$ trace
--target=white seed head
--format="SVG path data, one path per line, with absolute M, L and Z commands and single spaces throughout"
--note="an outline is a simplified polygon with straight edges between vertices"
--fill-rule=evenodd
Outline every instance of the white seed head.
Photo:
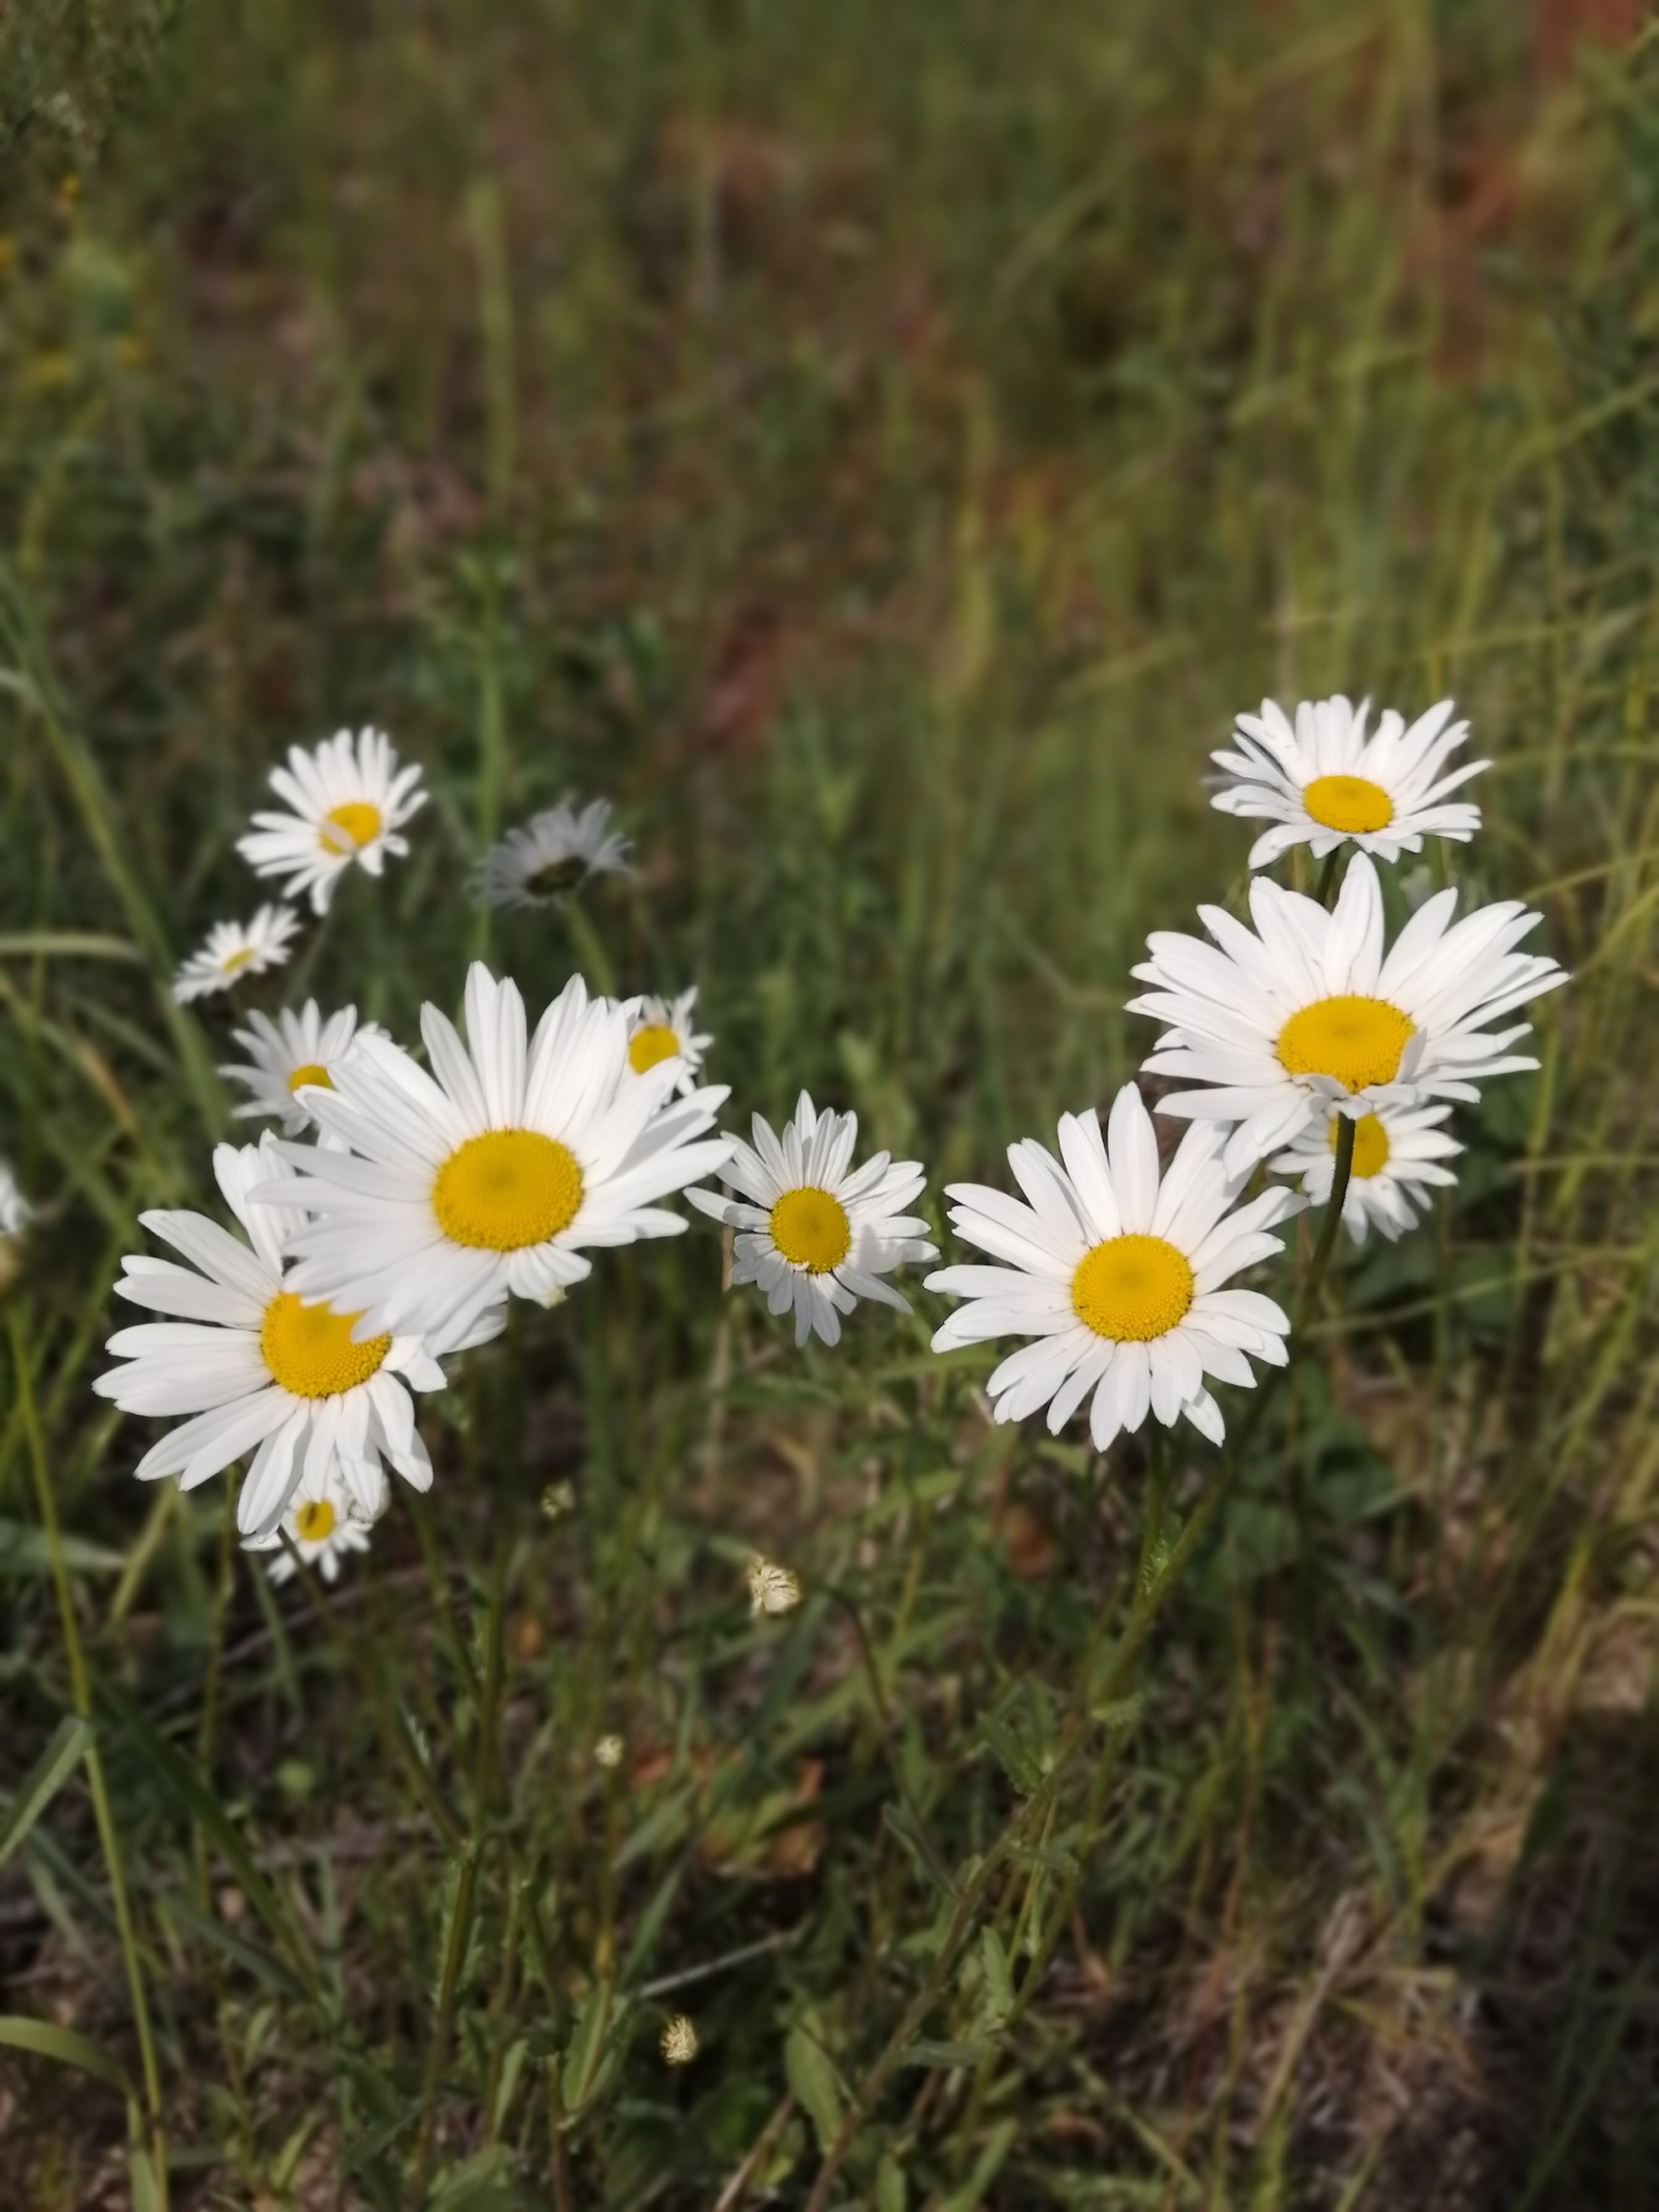
M 566 1479 L 551 1484 L 544 1488 L 540 1499 L 542 1513 L 550 1522 L 556 1522 L 574 1510 L 575 1501 L 573 1484 Z
M 623 1759 L 624 1748 L 623 1738 L 619 1735 L 609 1734 L 598 1740 L 594 1747 L 593 1755 L 596 1764 L 607 1771 L 619 1767 Z
M 681 2066 L 691 2063 L 697 2056 L 699 2043 L 696 2027 L 689 2016 L 679 2014 L 670 2019 L 664 2029 L 661 2039 L 662 2056 L 669 2066 Z
M 756 1554 L 749 1562 L 747 1572 L 751 1601 L 751 1616 L 757 1617 L 763 1613 L 780 1616 L 791 1611 L 800 1602 L 801 1590 L 798 1578 L 789 1571 Z

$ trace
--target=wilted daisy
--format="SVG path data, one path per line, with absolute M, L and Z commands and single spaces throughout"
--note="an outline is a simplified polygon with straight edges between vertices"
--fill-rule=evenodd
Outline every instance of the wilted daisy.
M 1410 1108 L 1388 1103 L 1359 1118 L 1355 1126 L 1352 1170 L 1342 1217 L 1355 1243 L 1363 1242 L 1371 1222 L 1391 1241 L 1413 1226 L 1430 1203 L 1430 1187 L 1455 1185 L 1456 1176 L 1442 1164 L 1463 1150 L 1442 1127 L 1453 1110 L 1449 1104 L 1431 1104 Z M 1270 1161 L 1273 1172 L 1300 1176 L 1309 1203 L 1323 1207 L 1329 1199 L 1334 1180 L 1339 1117 L 1333 1115 L 1324 1125 L 1305 1131 L 1295 1145 Z
M 1383 907 L 1375 866 L 1363 853 L 1352 857 L 1334 910 L 1259 877 L 1249 894 L 1255 933 L 1218 907 L 1198 910 L 1215 945 L 1178 933 L 1153 933 L 1148 960 L 1132 972 L 1158 988 L 1127 1003 L 1168 1024 L 1146 1071 L 1206 1085 L 1161 1100 L 1160 1113 L 1236 1125 L 1224 1155 L 1227 1174 L 1237 1179 L 1256 1161 L 1324 1125 L 1332 1106 L 1357 1118 L 1388 1104 L 1414 1105 L 1435 1098 L 1476 1101 L 1479 1082 L 1538 1063 L 1510 1049 L 1530 1032 L 1525 1022 L 1493 1032 L 1483 1027 L 1567 980 L 1554 960 L 1510 950 L 1543 918 L 1512 900 L 1486 905 L 1454 924 L 1456 890 L 1437 892 L 1413 915 L 1385 956 Z
M 800 1602 L 801 1590 L 798 1578 L 789 1571 L 756 1554 L 748 1563 L 747 1577 L 751 1602 L 751 1616 L 781 1615 L 793 1609 Z
M 629 872 L 629 837 L 608 827 L 611 809 L 609 800 L 596 799 L 578 812 L 568 799 L 533 817 L 528 823 L 511 829 L 488 852 L 476 871 L 473 887 L 476 902 L 488 907 L 532 908 L 544 906 L 575 889 L 594 874 Z
M 295 1553 L 307 1567 L 314 1568 L 331 1583 L 337 1578 L 343 1561 L 349 1554 L 368 1550 L 371 1522 L 335 1468 L 329 1471 L 315 1496 L 301 1496 L 292 1500 L 274 1528 L 245 1540 L 243 1549 L 271 1553 L 266 1571 L 272 1584 L 283 1584 L 295 1574 Z
M 286 1133 L 294 1135 L 309 1125 L 313 1118 L 301 1095 L 307 1086 L 333 1087 L 330 1068 L 344 1058 L 358 1032 L 355 1006 L 349 1006 L 324 1019 L 313 998 L 297 1013 L 283 1008 L 274 1023 L 260 1011 L 250 1013 L 248 1027 L 232 1033 L 248 1054 L 251 1064 L 227 1064 L 218 1072 L 246 1086 L 251 1096 L 232 1110 L 240 1117 L 269 1115 L 279 1119 Z M 366 1025 L 361 1035 L 380 1034 L 372 1025 Z
M 333 1090 L 307 1094 L 317 1121 L 350 1152 L 284 1146 L 288 1158 L 304 1170 L 301 1192 L 319 1215 L 291 1237 L 295 1288 L 365 1316 L 364 1328 L 430 1330 L 461 1328 L 511 1292 L 545 1302 L 592 1272 L 582 1249 L 680 1232 L 687 1224 L 653 1202 L 721 1166 L 728 1140 L 707 1135 L 726 1090 L 703 1089 L 676 1100 L 674 1062 L 633 1079 L 627 1065 L 627 1017 L 573 977 L 527 1041 L 525 1006 L 518 988 L 474 963 L 465 989 L 466 1043 L 434 1006 L 424 1006 L 421 1024 L 433 1074 L 387 1040 L 365 1039 L 336 1070 Z
M 1167 1426 L 1183 1414 L 1208 1438 L 1221 1442 L 1224 1425 L 1205 1376 L 1248 1386 L 1255 1380 L 1246 1355 L 1283 1366 L 1289 1321 L 1275 1302 L 1251 1290 L 1223 1288 L 1231 1277 L 1282 1249 L 1269 1229 L 1301 1208 L 1302 1200 L 1279 1186 L 1231 1212 L 1232 1188 L 1220 1164 L 1221 1133 L 1206 1127 L 1188 1131 L 1161 1181 L 1153 1124 L 1133 1083 L 1116 1095 L 1105 1140 L 1094 1112 L 1060 1118 L 1060 1160 L 1032 1139 L 1009 1147 L 1008 1161 L 1029 1204 L 984 1185 L 950 1186 L 951 1218 L 959 1236 L 1007 1265 L 951 1266 L 927 1277 L 927 1286 L 965 1299 L 933 1338 L 935 1352 L 1012 1334 L 1036 1339 L 1004 1359 L 988 1382 L 998 1421 L 1019 1420 L 1047 1406 L 1048 1430 L 1056 1434 L 1092 1392 L 1091 1432 L 1097 1449 L 1141 1425 L 1149 1409 Z
M 777 1136 L 758 1114 L 753 1118 L 754 1148 L 735 1139 L 724 1176 L 744 1195 L 735 1200 L 710 1191 L 691 1190 L 686 1195 L 704 1212 L 737 1230 L 732 1282 L 758 1284 L 774 1316 L 793 1308 L 797 1346 L 814 1331 L 831 1346 L 840 1340 L 840 1315 L 850 1314 L 861 1297 L 908 1312 L 908 1301 L 880 1278 L 901 1264 L 938 1258 L 937 1249 L 925 1240 L 927 1221 L 902 1212 L 924 1187 L 925 1170 L 915 1161 L 894 1162 L 882 1152 L 854 1172 L 849 1169 L 858 1127 L 856 1115 L 817 1112 L 804 1091 L 793 1119 Z
M 290 956 L 290 940 L 299 925 L 298 916 L 291 908 L 269 904 L 260 907 L 247 924 L 227 921 L 214 925 L 204 946 L 181 963 L 172 985 L 172 996 L 180 1005 L 228 988 L 245 975 L 256 975 L 285 963 Z
M 282 1259 L 282 1238 L 297 1218 L 298 1187 L 268 1133 L 257 1147 L 216 1146 L 213 1162 L 221 1192 L 250 1240 L 246 1245 L 207 1217 L 188 1211 L 153 1211 L 139 1217 L 144 1226 L 191 1261 L 191 1267 L 147 1255 L 128 1255 L 117 1294 L 171 1319 L 118 1330 L 106 1347 L 122 1364 L 97 1378 L 93 1388 L 131 1414 L 191 1417 L 155 1443 L 135 1469 L 140 1480 L 175 1474 L 188 1490 L 252 1451 L 253 1459 L 238 1501 L 238 1527 L 245 1535 L 269 1530 L 297 1492 L 318 1498 L 335 1469 L 362 1512 L 372 1519 L 386 1502 L 385 1461 L 417 1490 L 431 1486 L 431 1462 L 416 1426 L 410 1392 L 445 1387 L 434 1351 L 459 1350 L 495 1332 L 499 1315 L 483 1316 L 475 1329 L 429 1339 L 414 1334 L 353 1339 L 356 1314 L 302 1303 Z M 255 1185 L 279 1193 L 279 1203 L 252 1201 Z
M 314 913 L 325 912 L 341 872 L 356 863 L 378 878 L 388 855 L 404 855 L 409 849 L 407 840 L 398 833 L 426 801 L 418 763 L 398 768 L 398 757 L 386 733 L 366 727 L 355 737 L 344 729 L 309 752 L 296 745 L 289 750 L 287 767 L 272 770 L 270 784 L 291 811 L 256 812 L 252 830 L 238 842 L 238 850 L 261 875 L 281 877 L 289 896 L 308 891 Z
M 0 1158 L 0 1236 L 10 1237 L 20 1235 L 33 1218 L 33 1209 L 23 1198 L 9 1162 Z
M 682 1065 L 677 1087 L 684 1093 L 693 1090 L 713 1034 L 695 1031 L 693 1012 L 697 994 L 695 985 L 672 1000 L 643 994 L 623 1002 L 623 1010 L 629 1019 L 628 1060 L 635 1074 L 643 1074 L 669 1059 L 678 1059 Z
M 684 2014 L 672 2018 L 665 2025 L 661 2038 L 661 2051 L 665 2063 L 672 2067 L 688 2064 L 697 2057 L 699 2041 L 694 2022 Z
M 1265 700 L 1260 715 L 1240 714 L 1235 733 L 1238 751 L 1218 750 L 1212 757 L 1234 778 L 1212 799 L 1214 807 L 1239 817 L 1269 820 L 1278 825 L 1259 836 L 1248 858 L 1251 869 L 1267 866 L 1297 843 L 1307 843 L 1318 859 L 1349 838 L 1361 849 L 1393 862 L 1404 851 L 1420 852 L 1425 834 L 1465 842 L 1480 827 L 1480 808 L 1449 795 L 1491 763 L 1477 760 L 1443 775 L 1451 754 L 1468 739 L 1468 721 L 1451 722 L 1453 702 L 1443 700 L 1407 726 L 1396 709 L 1384 710 L 1374 735 L 1365 736 L 1369 701 L 1356 707 L 1340 695 L 1297 705 L 1294 728 L 1277 702 Z

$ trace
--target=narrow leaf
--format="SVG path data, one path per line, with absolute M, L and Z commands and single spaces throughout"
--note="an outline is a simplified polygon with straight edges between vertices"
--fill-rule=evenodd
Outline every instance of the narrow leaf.
M 0 1831 L 0 1865 L 3 1865 L 34 1825 L 94 1738 L 92 1728 L 77 1715 L 65 1716 L 17 1792 Z
M 819 2040 L 805 2024 L 797 2024 L 789 2033 L 785 2044 L 785 2073 L 790 2088 L 813 2123 L 821 2151 L 827 2153 L 840 2130 L 841 2100 L 835 2071 Z
M 102 2080 L 125 2097 L 131 2094 L 129 2081 L 120 2063 L 100 2046 L 76 2032 L 56 2024 L 20 2015 L 0 2015 L 0 2044 L 52 2059 Z

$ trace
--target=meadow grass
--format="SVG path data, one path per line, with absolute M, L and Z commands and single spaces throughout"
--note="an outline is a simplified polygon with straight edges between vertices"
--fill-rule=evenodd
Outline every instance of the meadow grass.
M 0 1380 L 0 1556 L 7 1601 L 0 2162 L 8 2202 L 54 2207 L 922 2207 L 1633 2206 L 1650 2200 L 1654 1989 L 1654 1135 L 1659 232 L 1655 46 L 1573 47 L 1573 8 L 1416 4 L 684 5 L 50 7 L 28 0 L 1 27 L 0 552 L 0 1140 L 41 1217 L 14 1261 Z M 750 1296 L 723 1297 L 718 1232 L 605 1256 L 579 1294 L 464 1362 L 425 1421 L 439 1475 L 338 1585 L 272 1588 L 235 1547 L 229 1486 L 140 1489 L 130 1474 L 154 1431 L 93 1397 L 118 1263 L 149 1206 L 216 1204 L 208 1154 L 228 1133 L 227 1014 L 173 1007 L 166 979 L 210 921 L 258 902 L 233 843 L 286 745 L 373 720 L 425 766 L 434 800 L 383 883 L 353 878 L 299 958 L 238 1002 L 351 1001 L 404 1037 L 487 956 L 538 1004 L 579 964 L 597 988 L 699 988 L 738 1127 L 810 1088 L 945 1183 L 1117 1087 L 1152 1042 L 1122 1006 L 1146 931 L 1243 893 L 1244 835 L 1206 805 L 1206 761 L 1239 708 L 1339 689 L 1419 708 L 1454 692 L 1491 757 L 1481 841 L 1424 869 L 1540 905 L 1573 987 L 1537 1011 L 1542 1066 L 1465 1115 L 1459 1188 L 1401 1245 L 1338 1246 L 1301 1361 L 1134 1665 L 1108 1659 L 1159 1563 L 1139 1553 L 1149 1484 L 1189 1513 L 1205 1453 L 989 1425 L 978 1354 L 930 1355 L 937 1297 L 800 1356 Z M 561 919 L 474 915 L 465 870 L 497 830 L 572 789 L 618 802 L 642 869 Z M 800 1576 L 799 1612 L 751 1619 L 743 1565 L 760 1551 Z M 670 2070 L 659 2037 L 684 2012 L 700 2054 Z

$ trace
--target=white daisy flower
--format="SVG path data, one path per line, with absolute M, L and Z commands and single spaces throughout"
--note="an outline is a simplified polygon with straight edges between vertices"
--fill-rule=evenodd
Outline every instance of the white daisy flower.
M 487 907 L 532 908 L 545 906 L 598 873 L 629 872 L 630 838 L 607 827 L 612 810 L 609 800 L 596 799 L 578 812 L 568 798 L 534 816 L 528 823 L 511 829 L 486 854 L 475 872 L 473 890 L 476 902 Z
M 694 1089 L 708 1048 L 714 1040 L 711 1033 L 697 1033 L 693 1026 L 696 988 L 692 987 L 672 1000 L 641 994 L 623 1003 L 629 1022 L 628 1060 L 631 1071 L 637 1076 L 669 1060 L 677 1058 L 682 1065 L 677 1087 L 684 1093 Z
M 1356 1122 L 1351 1177 L 1344 1201 L 1343 1219 L 1354 1242 L 1363 1243 L 1372 1222 L 1391 1242 L 1413 1226 L 1430 1204 L 1430 1186 L 1454 1186 L 1456 1177 L 1442 1164 L 1464 1149 L 1442 1127 L 1453 1111 L 1449 1104 L 1435 1104 L 1410 1108 L 1388 1103 Z M 1300 1176 L 1308 1202 L 1322 1207 L 1328 1202 L 1334 1180 L 1339 1117 L 1334 1115 L 1324 1125 L 1304 1132 L 1292 1146 L 1269 1162 L 1273 1172 Z
M 238 1502 L 238 1528 L 246 1535 L 271 1528 L 297 1492 L 321 1498 L 335 1469 L 361 1510 L 371 1519 L 386 1502 L 385 1461 L 417 1490 L 430 1487 L 431 1462 L 415 1425 L 410 1392 L 445 1387 L 436 1355 L 482 1340 L 500 1328 L 499 1314 L 482 1316 L 476 1328 L 433 1338 L 385 1334 L 358 1341 L 353 1333 L 358 1315 L 302 1303 L 282 1258 L 282 1237 L 297 1218 L 298 1186 L 269 1132 L 257 1146 L 216 1146 L 213 1162 L 221 1192 L 250 1239 L 246 1245 L 202 1214 L 164 1210 L 141 1215 L 143 1224 L 193 1262 L 191 1267 L 146 1255 L 128 1255 L 117 1294 L 173 1319 L 118 1330 L 106 1347 L 122 1363 L 95 1380 L 93 1388 L 131 1414 L 191 1417 L 155 1444 L 135 1469 L 143 1480 L 174 1474 L 188 1490 L 251 1451 L 254 1456 Z M 277 1200 L 251 1201 L 255 1185 L 276 1194 Z
M 814 1331 L 830 1346 L 840 1340 L 840 1315 L 850 1314 L 861 1297 L 909 1312 L 909 1302 L 880 1278 L 901 1264 L 938 1258 L 937 1249 L 925 1240 L 927 1221 L 901 1212 L 920 1193 L 927 1178 L 921 1164 L 878 1153 L 856 1171 L 849 1171 L 858 1126 L 856 1115 L 817 1111 L 804 1090 L 793 1118 L 777 1136 L 760 1115 L 753 1117 L 754 1149 L 735 1139 L 724 1176 L 745 1196 L 734 1200 L 711 1191 L 691 1189 L 686 1194 L 701 1210 L 737 1231 L 732 1283 L 759 1285 L 775 1316 L 793 1307 L 797 1346 Z
M 285 963 L 290 957 L 290 942 L 300 920 L 292 908 L 268 904 L 259 908 L 248 924 L 226 921 L 213 926 L 204 946 L 181 963 L 172 985 L 172 996 L 180 1005 L 228 988 L 245 975 L 256 975 Z
M 345 1557 L 368 1550 L 371 1520 L 364 1515 L 357 1500 L 333 1468 L 324 1480 L 318 1495 L 295 1497 L 271 1530 L 244 1540 L 244 1550 L 272 1553 L 266 1570 L 270 1583 L 281 1586 L 295 1574 L 294 1552 L 306 1566 L 316 1569 L 328 1583 L 337 1580 Z M 283 1542 L 284 1535 L 293 1546 L 292 1553 Z
M 674 1100 L 678 1064 L 669 1061 L 636 1079 L 628 1071 L 626 1015 L 573 977 L 527 1041 L 525 1006 L 516 987 L 475 963 L 465 989 L 466 1043 L 434 1006 L 422 1008 L 422 1028 L 434 1075 L 386 1039 L 364 1039 L 334 1071 L 334 1089 L 308 1093 L 307 1104 L 323 1130 L 351 1149 L 336 1152 L 285 1145 L 285 1155 L 303 1170 L 303 1200 L 319 1214 L 290 1237 L 295 1288 L 363 1314 L 363 1328 L 433 1330 L 460 1327 L 511 1293 L 547 1303 L 592 1272 L 582 1249 L 682 1232 L 686 1222 L 653 1202 L 722 1165 L 730 1147 L 724 1137 L 706 1138 L 727 1091 L 705 1088 Z
M 1282 1249 L 1271 1227 L 1302 1209 L 1304 1200 L 1279 1185 L 1229 1212 L 1234 1188 L 1220 1164 L 1221 1133 L 1207 1126 L 1189 1130 L 1162 1180 L 1152 1122 L 1133 1083 L 1115 1097 L 1106 1140 L 1093 1111 L 1059 1120 L 1060 1161 L 1034 1139 L 1011 1146 L 1007 1158 L 1029 1204 L 982 1185 L 950 1186 L 951 1218 L 958 1235 L 1007 1266 L 951 1266 L 927 1277 L 927 1286 L 965 1299 L 932 1340 L 937 1352 L 1010 1334 L 1036 1339 L 1003 1360 L 988 1382 L 998 1421 L 1019 1420 L 1047 1406 L 1049 1431 L 1058 1433 L 1092 1391 L 1091 1432 L 1097 1449 L 1142 1425 L 1149 1409 L 1170 1427 L 1182 1415 L 1218 1444 L 1224 1434 L 1222 1413 L 1205 1384 L 1206 1375 L 1247 1387 L 1255 1382 L 1247 1356 L 1283 1366 L 1290 1321 L 1275 1302 L 1252 1290 L 1223 1288 L 1230 1278 Z
M 33 1219 L 33 1209 L 23 1198 L 9 1161 L 0 1158 L 0 1237 L 18 1237 Z
M 1237 1180 L 1257 1161 L 1324 1125 L 1332 1107 L 1357 1118 L 1391 1103 L 1410 1107 L 1435 1098 L 1476 1102 L 1479 1082 L 1538 1063 L 1510 1049 L 1530 1032 L 1525 1022 L 1493 1033 L 1484 1026 L 1568 980 L 1554 960 L 1510 950 L 1543 918 L 1514 901 L 1491 903 L 1453 924 L 1456 890 L 1435 894 L 1409 919 L 1385 957 L 1382 895 L 1374 863 L 1355 854 L 1334 909 L 1259 877 L 1249 894 L 1255 932 L 1216 906 L 1199 908 L 1214 945 L 1181 933 L 1154 933 L 1135 976 L 1158 987 L 1127 1005 L 1169 1024 L 1146 1070 L 1211 1087 L 1182 1091 L 1160 1101 L 1160 1113 L 1237 1125 L 1224 1155 L 1227 1173 Z
M 1479 806 L 1449 795 L 1491 764 L 1479 760 L 1443 775 L 1447 761 L 1469 734 L 1468 721 L 1450 722 L 1454 702 L 1442 700 L 1408 726 L 1396 709 L 1385 709 L 1373 736 L 1364 734 L 1370 701 L 1354 706 L 1340 695 L 1297 705 L 1294 728 L 1277 702 L 1264 699 L 1260 715 L 1240 714 L 1235 732 L 1237 751 L 1217 750 L 1212 759 L 1235 779 L 1214 794 L 1212 804 L 1221 811 L 1278 824 L 1258 837 L 1248 858 L 1252 870 L 1269 866 L 1295 845 L 1304 842 L 1321 859 L 1349 838 L 1359 848 L 1392 862 L 1404 851 L 1419 852 L 1425 835 L 1467 842 L 1481 825 Z
M 313 998 L 297 1013 L 283 1008 L 275 1024 L 260 1011 L 250 1013 L 248 1028 L 234 1031 L 234 1039 L 247 1051 L 251 1064 L 224 1064 L 218 1073 L 246 1085 L 251 1096 L 232 1110 L 239 1117 L 266 1115 L 279 1119 L 287 1134 L 295 1135 L 312 1123 L 312 1117 L 301 1095 L 307 1086 L 332 1087 L 331 1067 L 347 1056 L 356 1036 L 381 1034 L 373 1024 L 358 1031 L 355 1006 L 348 1006 L 324 1019 Z
M 409 842 L 398 833 L 426 801 L 418 763 L 398 768 L 398 757 L 386 733 L 366 727 L 356 736 L 344 729 L 309 752 L 296 745 L 289 750 L 287 767 L 273 770 L 269 781 L 291 812 L 256 812 L 252 830 L 238 842 L 238 849 L 259 874 L 283 878 L 289 896 L 308 891 L 314 913 L 325 913 L 339 876 L 355 863 L 378 878 L 387 856 L 406 854 Z

